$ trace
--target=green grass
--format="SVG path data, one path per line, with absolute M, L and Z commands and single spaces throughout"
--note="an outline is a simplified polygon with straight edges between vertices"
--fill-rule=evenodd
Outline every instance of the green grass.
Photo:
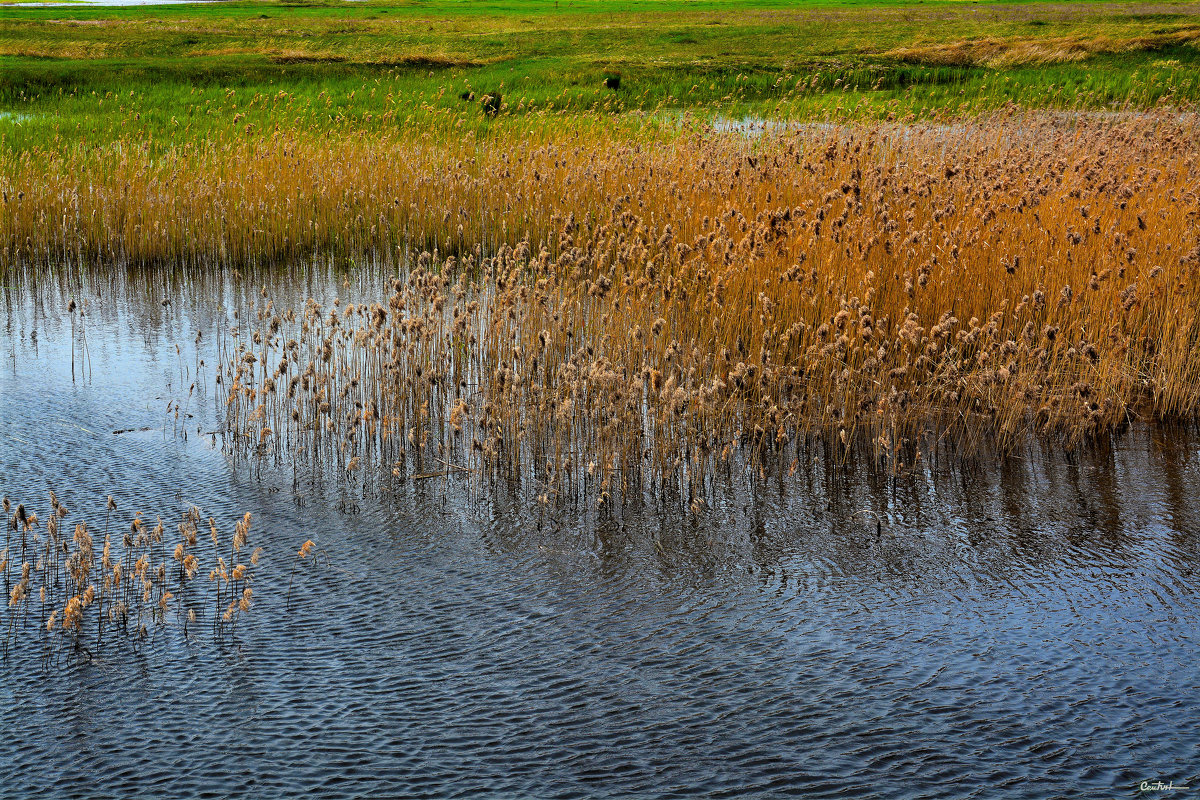
M 1151 106 L 1165 97 L 1192 103 L 1200 93 L 1200 3 L 899 2 L 748 0 L 744 2 L 591 0 L 564 2 L 438 0 L 329 2 L 226 2 L 203 5 L 115 8 L 82 7 L 6 8 L 0 3 L 0 109 L 26 118 L 0 118 L 0 137 L 6 147 L 23 148 L 52 137 L 108 139 L 118 132 L 174 139 L 282 125 L 354 130 L 406 124 L 473 126 L 559 124 L 564 114 L 585 117 L 691 111 L 704 116 L 758 115 L 799 118 L 851 113 L 870 116 L 986 109 L 1013 102 L 1029 106 L 1072 107 Z M 981 42 L 1045 50 L 1068 48 L 1073 60 L 991 63 L 972 50 Z M 505 111 L 494 121 L 460 94 L 503 93 Z M 619 90 L 604 89 L 604 76 L 621 75 Z

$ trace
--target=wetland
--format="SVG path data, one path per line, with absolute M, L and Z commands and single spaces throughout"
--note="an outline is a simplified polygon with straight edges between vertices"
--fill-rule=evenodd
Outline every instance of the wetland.
M 0 797 L 349 797 L 1030 797 L 1140 796 L 1141 786 L 1198 782 L 1200 511 L 1200 128 L 1194 102 L 1198 10 L 1194 3 L 574 3 L 548 8 L 370 1 L 293 4 L 266 2 L 0 9 L 0 495 L 4 495 L 0 678 Z

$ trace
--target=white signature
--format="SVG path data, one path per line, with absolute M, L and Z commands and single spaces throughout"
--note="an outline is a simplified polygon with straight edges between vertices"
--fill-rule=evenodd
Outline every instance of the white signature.
M 1191 788 L 1189 786 L 1181 785 L 1176 785 L 1171 781 L 1165 783 L 1159 780 L 1154 781 L 1142 781 L 1139 786 L 1140 792 L 1161 791 L 1184 790 Z

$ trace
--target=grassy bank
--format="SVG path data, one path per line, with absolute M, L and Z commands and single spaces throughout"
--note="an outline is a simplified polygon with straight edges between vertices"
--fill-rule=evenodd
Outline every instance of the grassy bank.
M 502 95 L 502 115 L 521 117 L 585 113 L 689 111 L 710 115 L 812 118 L 852 111 L 860 116 L 992 109 L 1010 102 L 1037 107 L 1149 107 L 1166 97 L 1185 103 L 1200 97 L 1200 4 L 884 2 L 613 2 L 401 3 L 373 0 L 361 3 L 225 2 L 203 5 L 128 8 L 0 8 L 0 108 L 23 119 L 0 121 L 0 133 L 11 148 L 54 133 L 97 140 L 134 132 L 177 139 L 272 126 L 374 129 L 451 114 L 458 125 L 487 126 L 477 99 L 486 93 Z

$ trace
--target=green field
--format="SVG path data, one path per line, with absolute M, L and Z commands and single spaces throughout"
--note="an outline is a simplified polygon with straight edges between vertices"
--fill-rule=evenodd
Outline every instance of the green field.
M 371 0 L 364 2 L 241 2 L 149 7 L 0 7 L 0 135 L 11 149 L 46 140 L 47 134 L 108 139 L 116 132 L 176 140 L 272 126 L 355 130 L 410 123 L 426 126 L 558 125 L 565 115 L 622 115 L 621 119 L 670 119 L 687 110 L 700 116 L 813 118 L 845 114 L 877 116 L 985 110 L 1011 102 L 1029 107 L 1102 108 L 1192 103 L 1200 92 L 1200 3 L 888 2 L 682 2 L 678 0 L 558 2 L 398 2 Z M 488 120 L 478 102 L 485 92 L 503 96 L 502 113 Z M 620 77 L 618 88 L 605 87 L 604 79 Z

